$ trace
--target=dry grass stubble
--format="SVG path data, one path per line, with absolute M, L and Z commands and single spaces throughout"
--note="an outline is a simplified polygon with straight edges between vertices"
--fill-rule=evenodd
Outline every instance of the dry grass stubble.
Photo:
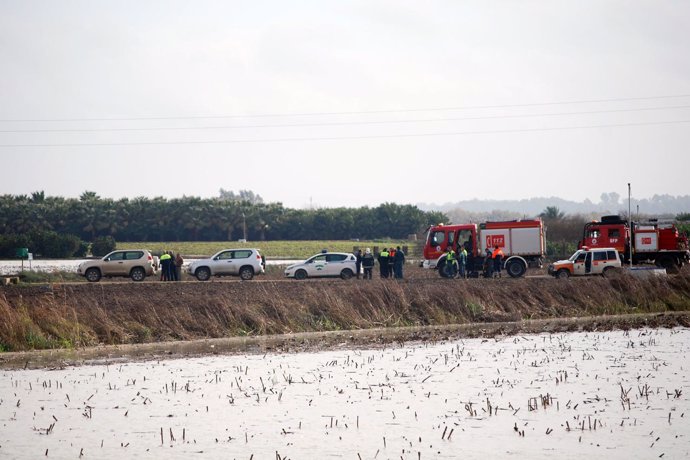
M 564 280 L 545 278 L 483 280 L 413 279 L 399 282 L 391 280 L 310 280 L 303 282 L 276 280 L 265 280 L 261 282 L 113 283 L 5 287 L 0 290 L 0 349 L 16 351 L 34 349 L 79 347 L 103 344 L 123 344 L 322 331 L 352 330 L 388 327 L 463 324 L 478 322 L 501 322 L 534 319 L 690 310 L 690 274 L 639 279 L 628 276 Z

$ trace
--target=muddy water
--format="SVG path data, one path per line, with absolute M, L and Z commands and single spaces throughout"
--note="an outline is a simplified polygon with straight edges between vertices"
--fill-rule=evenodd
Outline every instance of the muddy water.
M 317 353 L 217 356 L 206 358 L 123 364 L 104 364 L 49 371 L 0 371 L 0 458 L 84 458 L 160 458 L 315 459 L 334 458 L 365 459 L 498 458 L 562 459 L 567 458 L 682 458 L 690 457 L 690 382 L 687 355 L 690 351 L 690 328 L 515 336 L 496 339 L 472 339 L 436 344 L 416 344 L 384 349 L 336 351 Z

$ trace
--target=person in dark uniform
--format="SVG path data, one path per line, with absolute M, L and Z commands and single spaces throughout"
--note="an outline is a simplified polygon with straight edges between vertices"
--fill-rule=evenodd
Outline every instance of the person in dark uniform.
M 379 253 L 378 260 L 380 267 L 380 274 L 381 278 L 388 278 L 389 274 L 388 266 L 389 258 L 389 251 L 385 248 Z
M 371 250 L 367 247 L 364 254 L 362 257 L 362 264 L 364 271 L 364 279 L 372 280 L 372 272 L 375 264 L 375 260 L 373 255 L 371 254 Z
M 394 258 L 394 277 L 397 279 L 403 279 L 403 268 L 405 260 L 405 255 L 400 246 L 398 246 L 395 253 Z
M 362 265 L 362 253 L 361 249 L 358 249 L 355 254 L 356 260 L 356 264 L 355 262 L 356 268 L 356 275 L 357 279 L 359 279 Z

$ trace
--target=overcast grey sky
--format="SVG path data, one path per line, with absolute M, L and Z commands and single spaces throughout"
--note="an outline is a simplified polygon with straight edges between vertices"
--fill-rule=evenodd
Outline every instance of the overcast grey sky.
M 268 200 L 296 207 L 376 205 L 387 200 L 402 203 L 443 202 L 467 199 L 515 199 L 553 195 L 580 201 L 613 190 L 627 197 L 627 181 L 639 199 L 659 194 L 688 195 L 690 119 L 690 1 L 610 1 L 296 1 L 65 1 L 1 0 L 0 5 L 0 153 L 2 164 L 1 194 L 21 194 L 44 189 L 48 195 L 77 196 L 86 189 L 105 197 L 217 195 L 219 189 L 251 189 Z

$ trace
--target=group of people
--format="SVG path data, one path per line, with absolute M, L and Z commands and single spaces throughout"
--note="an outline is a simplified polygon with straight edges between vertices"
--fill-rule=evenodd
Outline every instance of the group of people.
M 403 270 L 405 259 L 405 255 L 400 246 L 395 248 L 385 248 L 379 253 L 378 258 L 380 277 L 384 279 L 388 278 L 403 279 Z M 356 275 L 359 280 L 363 268 L 363 279 L 372 279 L 372 274 L 376 260 L 370 248 L 366 248 L 364 252 L 357 250 L 355 254 L 356 260 Z
M 184 262 L 182 256 L 178 253 L 174 256 L 172 251 L 165 251 L 159 258 L 161 269 L 161 274 L 160 281 L 181 281 L 182 277 L 182 266 Z
M 457 254 L 450 244 L 446 251 L 445 258 L 447 274 L 449 278 L 453 278 L 458 277 L 463 278 L 467 278 L 468 274 L 467 266 L 468 254 L 466 247 L 459 245 Z M 502 261 L 505 255 L 500 247 L 496 246 L 492 251 L 487 247 L 482 268 L 484 277 L 488 278 L 501 277 Z

